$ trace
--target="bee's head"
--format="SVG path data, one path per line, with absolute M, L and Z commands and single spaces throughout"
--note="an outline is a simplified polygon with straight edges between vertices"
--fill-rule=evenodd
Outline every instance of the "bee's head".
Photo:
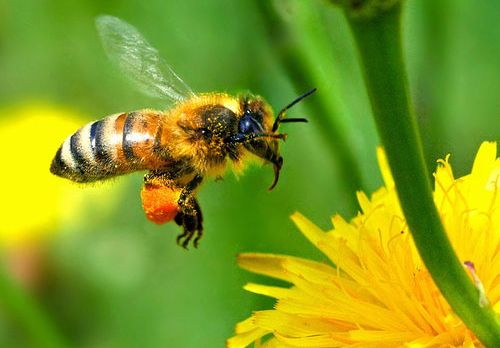
M 246 149 L 261 158 L 273 164 L 275 178 L 269 190 L 272 190 L 276 185 L 278 181 L 281 168 L 283 164 L 283 159 L 279 152 L 279 139 L 286 139 L 286 134 L 277 133 L 280 123 L 291 122 L 307 122 L 307 120 L 300 118 L 285 118 L 285 113 L 288 109 L 307 96 L 313 93 L 317 89 L 313 89 L 295 100 L 280 111 L 275 120 L 271 107 L 259 97 L 249 96 L 242 97 L 242 115 L 239 121 L 238 128 L 238 136 Z
M 251 96 L 244 96 L 242 100 L 241 108 L 243 112 L 238 125 L 238 133 L 243 137 L 247 137 L 246 141 L 242 142 L 244 147 L 252 153 L 268 162 L 273 164 L 275 175 L 275 179 L 270 189 L 274 188 L 279 178 L 279 173 L 284 159 L 279 155 L 279 138 L 267 136 L 262 136 L 273 134 L 272 128 L 274 120 L 272 108 L 263 100 L 259 97 Z

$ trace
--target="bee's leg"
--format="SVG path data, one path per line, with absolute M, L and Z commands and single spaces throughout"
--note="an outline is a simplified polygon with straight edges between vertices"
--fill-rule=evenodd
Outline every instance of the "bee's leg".
M 181 244 L 183 248 L 187 249 L 188 246 L 190 241 L 193 237 L 197 229 L 197 222 L 196 215 L 190 215 L 184 214 L 183 225 L 184 232 L 179 236 L 177 238 L 177 243 L 179 244 L 182 239 L 182 244 Z
M 263 138 L 276 139 L 280 139 L 284 140 L 287 138 L 287 134 L 283 133 L 252 133 L 246 134 L 242 133 L 238 133 L 226 138 L 225 137 L 225 142 L 229 144 L 236 144 L 245 143 L 256 139 Z
M 204 178 L 200 175 L 196 175 L 182 190 L 180 197 L 178 201 L 178 204 L 182 211 L 184 208 L 191 209 L 191 210 L 195 207 L 190 207 L 188 203 L 188 198 L 192 195 L 194 190 L 200 185 Z
M 153 184 L 171 187 L 178 187 L 177 182 L 180 178 L 191 175 L 195 172 L 192 167 L 183 162 L 177 162 L 168 166 L 168 168 L 163 168 L 149 171 L 144 177 L 144 182 L 146 185 Z M 188 183 L 188 187 L 189 185 L 192 183 Z M 197 176 L 195 176 L 194 181 Z
M 199 240 L 202 236 L 203 232 L 202 219 L 202 215 L 200 207 L 197 201 L 194 197 L 190 197 L 189 201 L 189 205 L 194 208 L 190 211 L 184 212 L 179 212 L 175 218 L 175 221 L 178 225 L 183 227 L 183 233 L 177 236 L 176 243 L 187 249 L 187 247 L 192 238 L 195 236 L 194 240 L 193 245 L 197 248 Z
M 189 232 L 184 226 L 184 220 L 185 216 L 184 213 L 180 212 L 175 216 L 174 220 L 176 223 L 178 225 L 182 227 L 183 227 L 183 233 L 179 234 L 176 239 L 177 246 L 178 245 L 180 245 L 181 240 L 187 236 L 188 236 Z
M 176 173 L 172 173 L 167 171 L 159 171 L 153 170 L 144 175 L 144 184 L 146 185 L 153 184 L 171 187 L 175 187 L 175 183 Z
M 199 240 L 202 238 L 203 234 L 203 217 L 200 206 L 196 199 L 195 198 L 194 204 L 195 202 L 195 208 L 196 212 L 197 222 L 196 236 L 193 242 L 194 247 L 197 248 L 199 243 Z
M 193 237 L 196 233 L 196 237 L 194 241 L 194 246 L 197 247 L 200 238 L 202 234 L 202 219 L 201 210 L 197 201 L 192 192 L 201 184 L 203 177 L 197 174 L 182 190 L 178 203 L 180 210 L 175 219 L 176 223 L 183 226 L 184 232 L 177 237 L 177 243 L 186 248 Z

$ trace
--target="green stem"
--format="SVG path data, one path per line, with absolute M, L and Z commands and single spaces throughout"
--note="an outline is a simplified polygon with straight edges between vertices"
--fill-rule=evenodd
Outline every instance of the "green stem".
M 410 104 L 407 79 L 402 51 L 401 28 L 401 4 L 370 19 L 357 19 L 347 16 L 361 57 L 361 62 L 374 116 L 382 142 L 384 146 L 396 185 L 400 202 L 420 255 L 438 287 L 453 309 L 484 344 L 491 347 L 500 347 L 500 328 L 496 322 L 495 314 L 491 308 L 480 308 L 478 292 L 466 274 L 463 266 L 456 256 L 446 235 L 434 203 L 416 123 Z
M 23 331 L 30 340 L 31 344 L 30 346 L 44 348 L 61 348 L 69 346 L 64 341 L 38 304 L 29 294 L 15 282 L 5 268 L 5 266 L 0 264 L 0 304 L 5 311 L 20 325 Z
M 312 105 L 315 118 L 311 117 L 321 135 L 326 141 L 334 158 L 336 159 L 342 181 L 347 192 L 348 201 L 345 202 L 351 212 L 356 211 L 358 206 L 354 193 L 364 189 L 360 169 L 353 150 L 352 139 L 346 129 L 346 125 L 342 123 L 341 118 L 343 113 L 340 109 L 341 102 L 336 82 L 332 85 L 333 68 L 330 63 L 324 67 L 319 67 L 326 57 L 331 57 L 329 46 L 330 39 L 323 26 L 317 24 L 322 20 L 319 15 L 318 10 L 312 2 L 299 0 L 286 3 L 293 8 L 293 20 L 286 22 L 276 11 L 271 1 L 265 1 L 257 1 L 265 26 L 271 39 L 274 50 L 291 79 L 293 85 L 297 91 L 301 93 L 306 89 L 312 87 L 318 87 L 317 94 L 306 103 Z

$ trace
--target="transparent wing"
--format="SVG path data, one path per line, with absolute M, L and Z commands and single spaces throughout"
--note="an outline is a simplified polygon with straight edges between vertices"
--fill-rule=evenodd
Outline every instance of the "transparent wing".
M 120 19 L 112 16 L 103 15 L 96 18 L 96 26 L 106 53 L 113 62 L 119 66 L 123 73 L 139 88 L 141 92 L 154 97 L 165 98 L 177 101 L 191 97 L 195 95 L 193 91 L 184 82 L 159 55 L 158 50 L 151 46 L 135 27 Z

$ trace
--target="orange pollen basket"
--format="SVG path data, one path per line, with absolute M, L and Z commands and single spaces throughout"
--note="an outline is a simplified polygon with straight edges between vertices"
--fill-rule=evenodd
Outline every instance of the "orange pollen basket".
M 151 221 L 157 224 L 162 224 L 174 219 L 179 211 L 179 207 L 177 203 L 180 195 L 180 190 L 171 187 L 152 185 L 145 185 L 142 189 L 141 194 L 142 204 L 147 218 Z

